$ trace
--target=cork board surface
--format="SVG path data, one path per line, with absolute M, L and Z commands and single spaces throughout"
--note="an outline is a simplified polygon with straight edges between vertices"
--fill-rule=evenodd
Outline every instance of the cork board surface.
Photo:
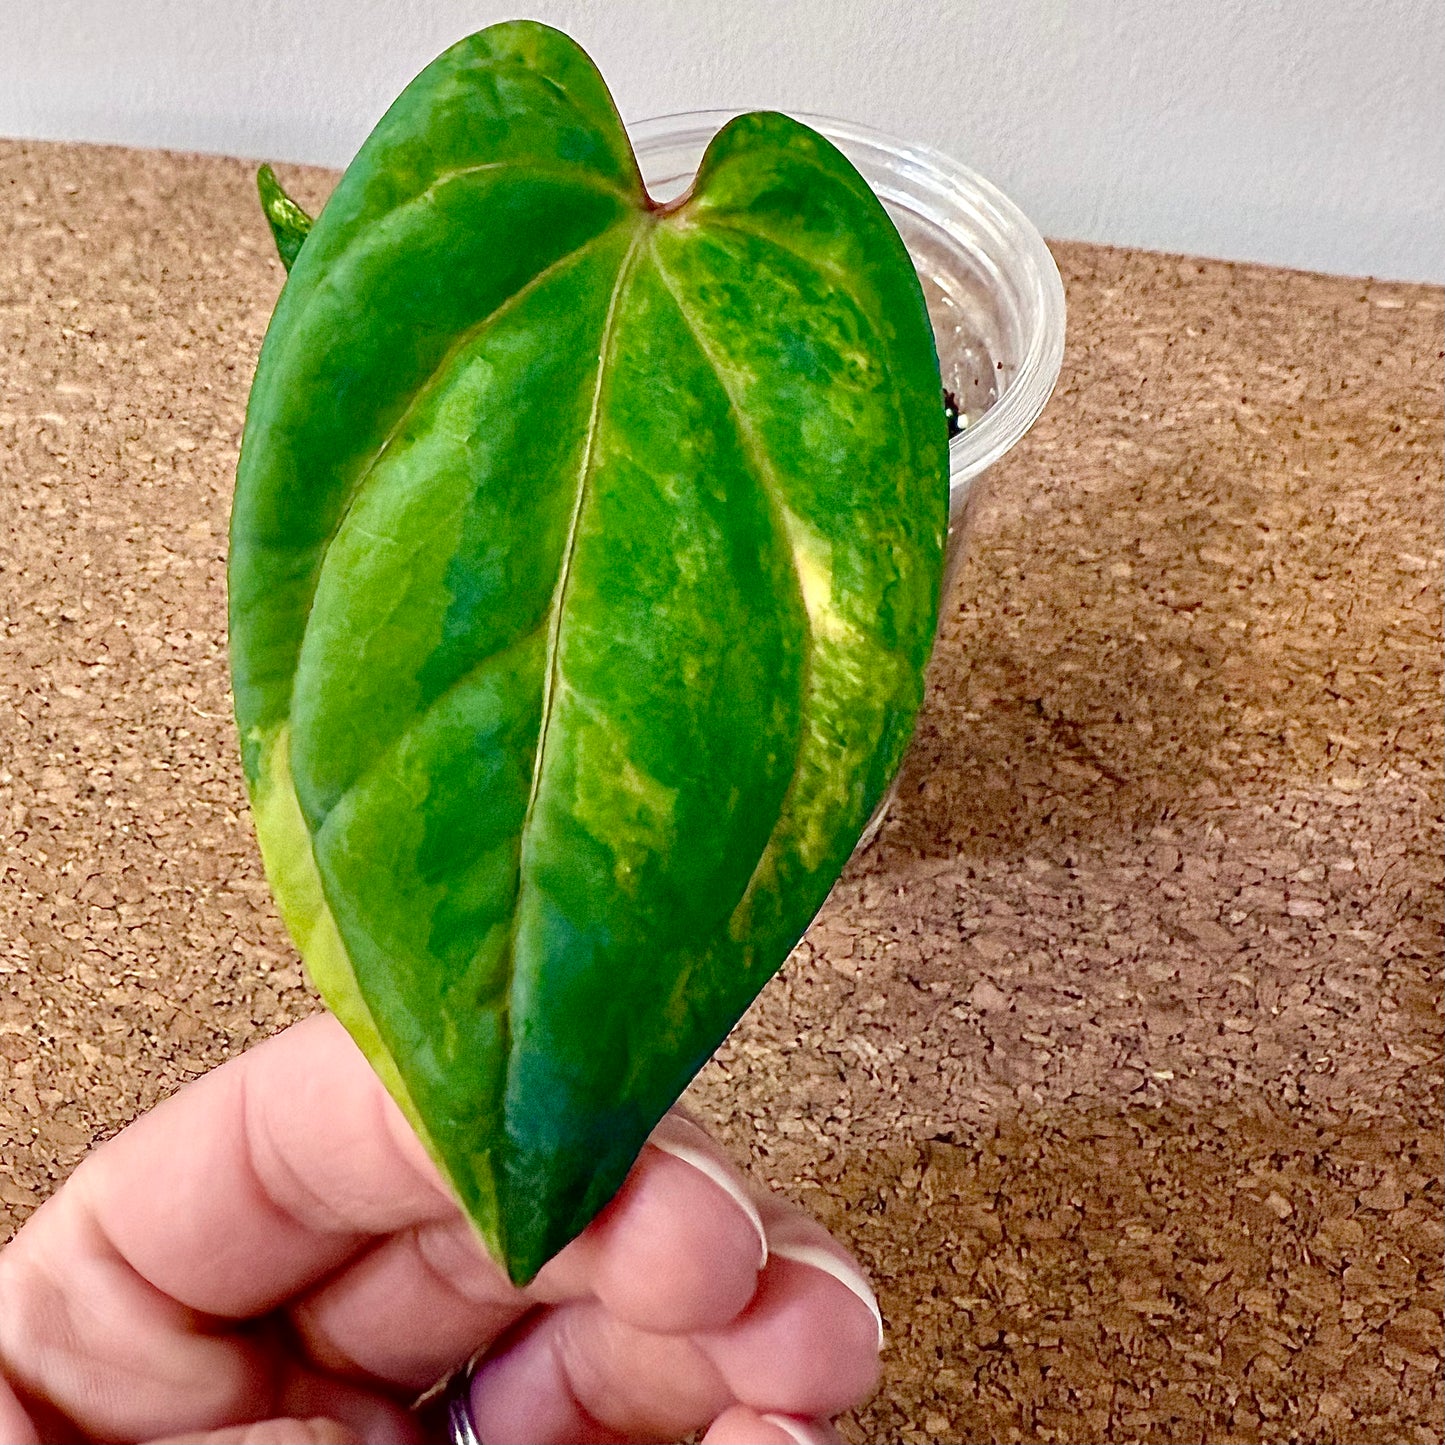
M 1062 244 L 1071 338 L 1058 393 L 1030 437 L 988 478 L 934 662 L 928 702 L 890 821 L 690 1095 L 739 1158 L 818 1213 L 865 1259 L 890 1329 L 881 1393 L 842 1427 L 849 1440 L 1426 1442 L 1441 1438 L 1442 292 Z M 282 275 L 240 161 L 0 141 L 0 1238 L 7 1237 L 97 1141 L 186 1080 L 317 1006 L 269 902 L 246 815 L 229 715 L 224 636 L 224 561 L 230 485 L 250 372 Z M 291 172 L 304 199 L 319 202 L 331 178 Z

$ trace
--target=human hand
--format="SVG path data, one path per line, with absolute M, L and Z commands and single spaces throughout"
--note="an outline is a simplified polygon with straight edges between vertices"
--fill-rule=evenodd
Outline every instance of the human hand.
M 821 1226 L 778 1199 L 755 1195 L 705 1134 L 678 1114 L 668 1115 L 610 1207 L 524 1290 L 516 1290 L 481 1248 L 409 1127 L 338 1023 L 318 1015 L 192 1083 L 97 1150 L 0 1252 L 0 1441 L 179 1440 L 275 1445 L 424 1440 L 429 1426 L 406 1405 L 477 1351 L 486 1351 L 470 1392 L 477 1432 L 484 1442 L 670 1440 L 704 1428 L 710 1445 L 772 1445 L 835 1439 L 826 1418 L 863 1400 L 875 1385 L 881 1326 L 860 1269 Z

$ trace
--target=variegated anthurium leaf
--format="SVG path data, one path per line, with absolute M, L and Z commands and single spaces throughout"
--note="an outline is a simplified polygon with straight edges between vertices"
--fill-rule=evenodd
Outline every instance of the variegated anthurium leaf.
M 947 514 L 947 447 L 935 348 L 918 280 L 899 236 L 867 185 L 830 143 L 779 113 L 741 116 L 715 137 L 688 198 L 666 207 L 650 202 L 612 100 L 590 60 L 564 35 L 530 22 L 484 30 L 449 49 L 405 90 L 363 146 L 314 224 L 268 197 L 268 214 L 297 249 L 263 346 L 249 404 L 230 535 L 230 646 L 246 778 L 268 875 L 317 986 L 406 1112 L 495 1255 L 521 1282 L 589 1223 L 618 1187 L 649 1132 L 781 962 L 820 906 L 897 766 L 913 723 L 935 624 Z

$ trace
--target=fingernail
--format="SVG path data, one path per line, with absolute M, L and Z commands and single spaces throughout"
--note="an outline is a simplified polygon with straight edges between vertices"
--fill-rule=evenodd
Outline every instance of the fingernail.
M 779 1414 L 761 1414 L 758 1418 L 780 1430 L 798 1445 L 818 1445 L 822 1437 L 809 1426 L 807 1422 Z
M 766 1266 L 769 1256 L 768 1239 L 757 1207 L 733 1172 L 709 1150 L 697 1142 L 700 1133 L 677 1116 L 670 1114 L 663 1117 L 648 1141 L 663 1152 L 695 1168 L 731 1198 L 749 1221 L 758 1237 L 760 1252 L 759 1270 Z
M 773 1239 L 772 1252 L 774 1256 L 819 1269 L 828 1274 L 852 1292 L 870 1311 L 876 1323 L 878 1348 L 882 1348 L 885 1336 L 881 1311 L 870 1285 L 859 1270 L 819 1245 L 798 1241 Z

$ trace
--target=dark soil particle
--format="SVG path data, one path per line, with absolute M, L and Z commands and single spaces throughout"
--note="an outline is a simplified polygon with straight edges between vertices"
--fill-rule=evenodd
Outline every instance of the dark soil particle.
M 958 399 L 956 395 L 952 390 L 945 388 L 943 392 L 944 408 L 948 429 L 948 435 L 950 440 L 961 433 L 965 429 Z

